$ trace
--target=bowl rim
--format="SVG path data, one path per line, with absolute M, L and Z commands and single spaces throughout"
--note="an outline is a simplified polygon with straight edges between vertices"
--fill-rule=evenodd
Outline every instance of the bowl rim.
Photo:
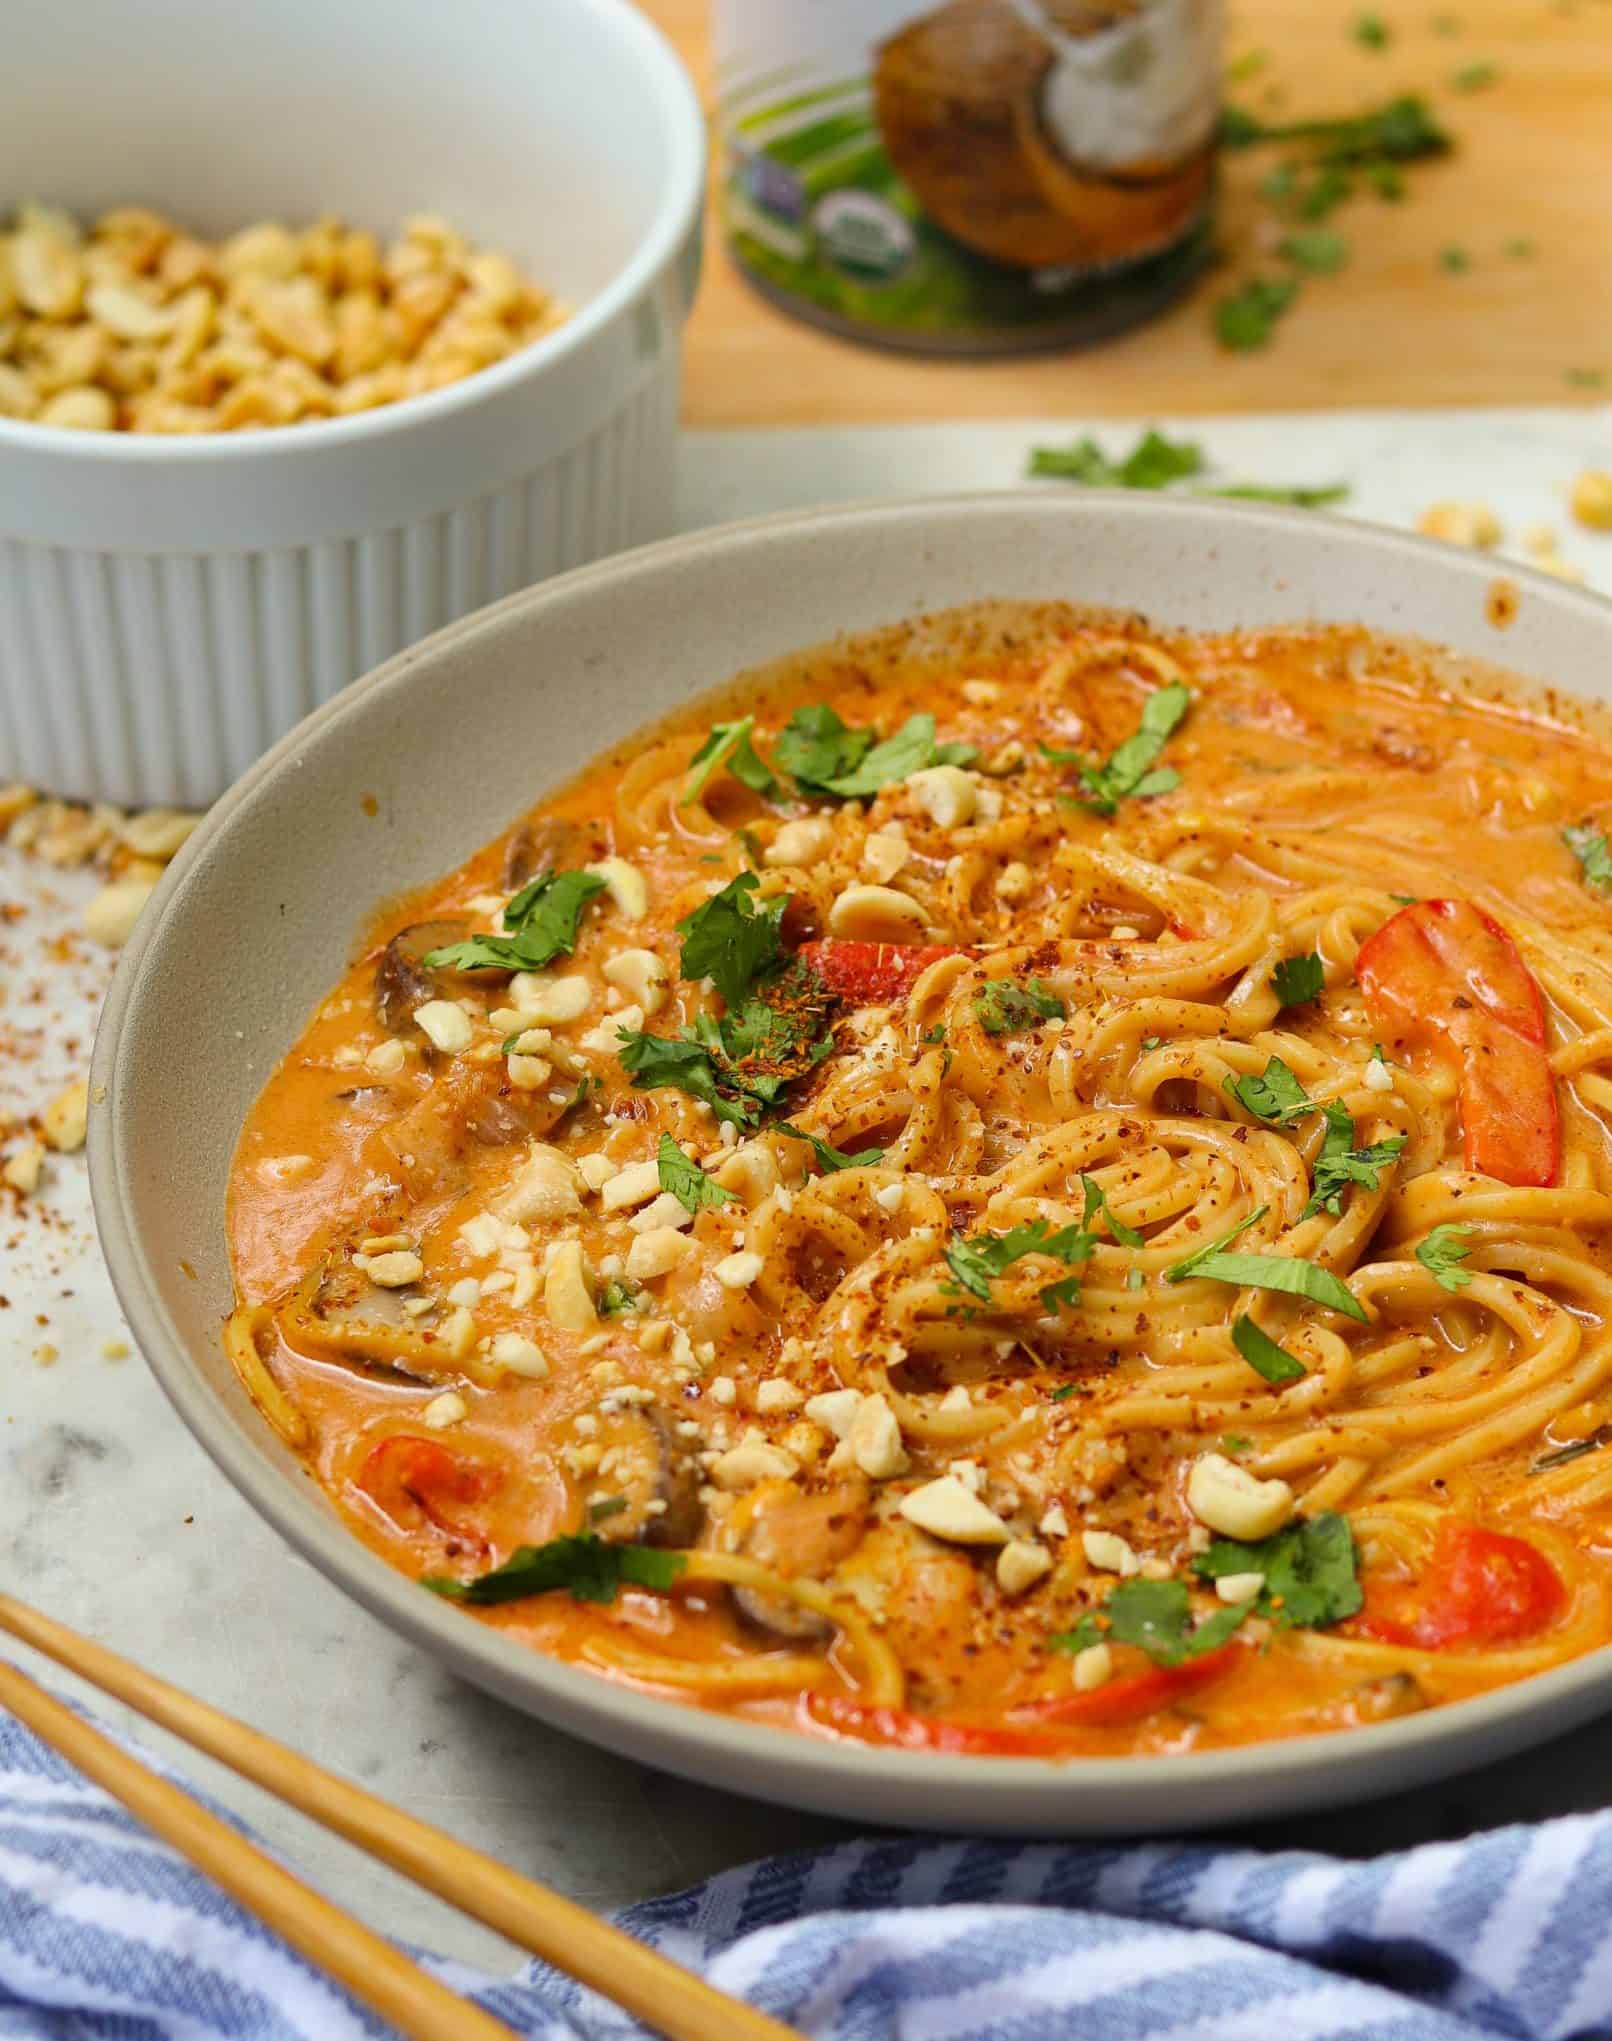
M 662 30 L 630 0 L 571 0 L 599 16 L 659 96 L 671 128 L 671 159 L 651 226 L 617 274 L 555 329 L 525 344 L 509 356 L 440 389 L 414 394 L 351 416 L 307 420 L 288 427 L 182 435 L 110 431 L 89 432 L 0 416 L 0 459 L 12 451 L 65 459 L 91 472 L 102 463 L 126 468 L 146 460 L 205 470 L 221 462 L 251 457 L 295 458 L 297 451 L 341 450 L 439 420 L 497 399 L 522 381 L 581 351 L 644 292 L 676 256 L 703 209 L 707 151 L 704 117 L 692 79 Z
M 1311 528 L 1317 542 L 1428 559 L 1480 586 L 1501 575 L 1551 606 L 1586 612 L 1612 635 L 1612 600 L 1534 569 L 1377 524 L 1281 506 L 1085 488 L 1076 494 L 1025 486 L 884 498 L 739 520 L 687 533 L 576 568 L 459 619 L 350 684 L 298 724 L 219 797 L 167 871 L 120 957 L 97 1030 L 90 1076 L 89 1178 L 101 1248 L 134 1339 L 177 1413 L 232 1486 L 302 1557 L 369 1612 L 455 1673 L 563 1730 L 692 1778 L 721 1781 L 725 1763 L 770 1780 L 763 1797 L 880 1820 L 874 1788 L 898 1782 L 943 1801 L 940 1825 L 990 1825 L 981 1801 L 998 1797 L 1004 1832 L 1059 1833 L 1047 1810 L 1079 1832 L 1082 1796 L 1107 1812 L 1134 1803 L 1138 1815 L 1099 1820 L 1099 1832 L 1167 1833 L 1178 1818 L 1153 1806 L 1175 1787 L 1213 1809 L 1184 1819 L 1195 1827 L 1361 1797 L 1349 1760 L 1381 1759 L 1367 1798 L 1540 1743 L 1612 1705 L 1612 1642 L 1548 1671 L 1416 1714 L 1347 1730 L 1175 1754 L 1049 1758 L 927 1753 L 803 1735 L 648 1694 L 527 1647 L 418 1587 L 266 1461 L 208 1386 L 167 1321 L 125 1182 L 117 1082 L 127 1015 L 141 993 L 142 963 L 174 893 L 270 779 L 293 767 L 300 751 L 364 701 L 405 688 L 423 653 L 457 652 L 512 612 L 564 604 L 574 591 L 781 534 L 806 537 L 826 526 L 882 526 L 941 514 L 988 516 L 1042 504 L 1051 514 L 1199 524 L 1207 515 L 1280 532 Z M 1237 1816 L 1229 1790 L 1241 1782 L 1251 1786 L 1247 1815 Z M 1536 1737 L 1524 1725 L 1547 1714 L 1552 1726 Z

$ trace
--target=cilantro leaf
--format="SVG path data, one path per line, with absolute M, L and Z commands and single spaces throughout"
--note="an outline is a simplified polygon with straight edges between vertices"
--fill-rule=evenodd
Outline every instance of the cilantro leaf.
M 703 1014 L 676 1038 L 623 1029 L 618 1032 L 619 1058 L 637 1089 L 678 1088 L 710 1105 L 718 1118 L 744 1130 L 753 1129 L 794 1080 L 807 1074 L 833 1050 L 828 997 L 819 981 L 801 965 L 769 977 L 764 987 L 719 1021 Z
M 1247 1605 L 1222 1607 L 1194 1626 L 1187 1584 L 1177 1580 L 1151 1581 L 1137 1579 L 1123 1582 L 1112 1590 L 1102 1612 L 1107 1622 L 1100 1622 L 1095 1614 L 1084 1616 L 1072 1631 L 1051 1636 L 1049 1643 L 1056 1650 L 1077 1652 L 1099 1642 L 1117 1642 L 1141 1648 L 1158 1665 L 1171 1667 L 1216 1649 L 1228 1641 L 1249 1613 Z
M 641 1546 L 608 1542 L 591 1533 L 557 1537 L 541 1546 L 520 1546 L 504 1564 L 468 1582 L 442 1576 L 423 1576 L 420 1585 L 445 1598 L 484 1607 L 567 1588 L 576 1601 L 609 1603 L 624 1583 L 665 1591 L 670 1588 L 687 1565 L 682 1554 Z
M 780 924 L 789 896 L 780 894 L 752 903 L 760 881 L 753 872 L 743 872 L 676 924 L 684 938 L 680 967 L 683 978 L 694 981 L 709 977 L 729 1008 L 739 1007 L 756 978 L 770 969 L 783 953 Z
M 733 722 L 717 724 L 689 761 L 688 776 L 679 806 L 688 806 L 697 799 L 712 776 L 724 767 L 743 785 L 760 795 L 770 793 L 777 783 L 774 775 L 753 749 L 754 714 Z
M 1113 816 L 1121 798 L 1146 797 L 1167 792 L 1179 784 L 1179 775 L 1171 768 L 1151 770 L 1166 742 L 1185 716 L 1193 698 L 1185 684 L 1175 683 L 1151 692 L 1143 705 L 1138 730 L 1120 744 L 1105 763 L 1095 765 L 1084 762 L 1080 756 L 1042 745 L 1043 753 L 1055 761 L 1081 764 L 1082 803 L 1100 815 Z
M 618 1032 L 619 1059 L 636 1089 L 677 1088 L 710 1106 L 718 1119 L 746 1131 L 759 1124 L 762 1102 L 740 1093 L 720 1090 L 717 1070 L 708 1051 L 688 1035 L 668 1037 L 623 1029 Z
M 1403 95 L 1361 116 L 1271 124 L 1238 108 L 1227 108 L 1222 116 L 1221 137 L 1227 147 L 1236 149 L 1274 141 L 1308 141 L 1317 144 L 1319 160 L 1332 165 L 1378 161 L 1403 162 L 1449 152 L 1451 139 L 1438 125 L 1420 96 Z
M 639 1294 L 616 1279 L 606 1283 L 596 1308 L 601 1317 L 611 1317 L 629 1313 L 637 1309 Z
M 689 1157 L 671 1135 L 660 1135 L 657 1156 L 658 1179 L 661 1190 L 674 1196 L 691 1215 L 709 1207 L 717 1207 L 732 1200 L 733 1194 L 720 1185 Z
M 494 967 L 515 972 L 540 970 L 560 954 L 574 950 L 582 912 L 588 901 L 606 888 L 606 880 L 594 872 L 550 870 L 529 881 L 505 906 L 502 918 L 507 935 L 478 936 L 429 952 L 422 960 L 425 967 L 464 970 Z
M 1042 1020 L 1064 1017 L 1067 1010 L 1062 999 L 1046 991 L 1038 979 L 1032 978 L 1023 986 L 1010 979 L 992 979 L 976 990 L 973 1002 L 975 1016 L 983 1030 L 991 1036 L 1020 1033 L 1037 1027 Z
M 1277 253 L 1301 269 L 1316 274 L 1334 274 L 1345 266 L 1349 257 L 1349 244 L 1345 236 L 1333 229 L 1317 227 L 1292 233 L 1278 242 Z
M 992 1301 L 991 1280 L 1028 1255 L 1039 1254 L 1074 1266 L 1086 1263 L 1096 1244 L 1093 1236 L 1073 1225 L 1054 1231 L 1047 1220 L 1039 1218 L 999 1235 L 987 1233 L 952 1240 L 944 1256 L 956 1281 L 984 1303 Z
M 1324 1627 L 1356 1614 L 1364 1603 L 1356 1572 L 1357 1555 L 1348 1519 L 1333 1511 L 1295 1520 L 1269 1538 L 1250 1543 L 1217 1537 L 1193 1563 L 1199 1577 L 1210 1580 L 1253 1571 L 1264 1575 L 1264 1585 L 1252 1606 L 1282 1627 Z
M 1302 1363 L 1274 1340 L 1245 1313 L 1237 1318 L 1232 1328 L 1233 1342 L 1239 1354 L 1266 1382 L 1277 1385 L 1305 1378 L 1307 1371 Z
M 1405 1136 L 1394 1136 L 1363 1148 L 1354 1147 L 1355 1127 L 1352 1117 L 1342 1105 L 1333 1100 L 1323 1107 L 1327 1128 L 1313 1168 L 1312 1194 L 1300 1216 L 1306 1218 L 1323 1209 L 1335 1216 L 1341 1212 L 1342 1192 L 1351 1182 L 1373 1192 L 1379 1187 L 1381 1170 L 1398 1157 L 1406 1144 Z
M 1214 1240 L 1197 1249 L 1165 1271 L 1165 1280 L 1173 1284 L 1195 1277 L 1203 1263 L 1224 1253 L 1226 1249 L 1267 1214 L 1269 1206 L 1261 1205 Z
M 1091 486 L 1108 486 L 1153 491 L 1202 472 L 1205 463 L 1201 447 L 1194 442 L 1172 441 L 1150 428 L 1122 461 L 1109 461 L 1094 438 L 1086 437 L 1067 448 L 1032 448 L 1029 472 L 1030 476 L 1063 479 Z
M 775 763 L 805 790 L 828 793 L 831 781 L 854 771 L 875 743 L 875 733 L 869 729 L 848 727 L 833 708 L 823 703 L 796 708 L 774 746 Z
M 1434 1227 L 1415 1250 L 1416 1259 L 1433 1274 L 1441 1287 L 1453 1293 L 1457 1293 L 1472 1282 L 1472 1273 L 1460 1266 L 1470 1255 L 1467 1228 L 1445 1222 Z
M 1305 1004 L 1317 998 L 1324 989 L 1325 979 L 1324 965 L 1318 953 L 1312 952 L 1282 959 L 1273 970 L 1270 981 L 1282 1008 Z
M 1612 848 L 1605 833 L 1587 823 L 1563 829 L 1562 839 L 1580 864 L 1583 883 L 1592 890 L 1605 893 L 1612 892 Z
M 912 772 L 938 764 L 968 764 L 975 755 L 972 746 L 936 743 L 934 715 L 920 712 L 910 717 L 892 736 L 873 745 L 854 768 L 829 780 L 827 790 L 844 798 L 868 797 L 886 785 L 904 779 Z
M 1089 1232 L 1095 1219 L 1101 1216 L 1106 1220 L 1112 1237 L 1118 1244 L 1134 1249 L 1142 1248 L 1145 1243 L 1142 1235 L 1130 1226 L 1120 1221 L 1112 1211 L 1102 1188 L 1091 1176 L 1083 1174 L 1081 1180 L 1084 1196 L 1082 1227 Z
M 1279 319 L 1287 312 L 1298 292 L 1298 281 L 1291 277 L 1270 279 L 1253 276 L 1238 290 L 1219 299 L 1214 310 L 1214 327 L 1220 346 L 1230 351 L 1252 351 L 1266 346 Z
M 809 1145 L 820 1168 L 826 1175 L 850 1168 L 877 1165 L 883 1158 L 885 1150 L 874 1146 L 854 1153 L 843 1152 L 819 1138 L 787 1122 L 779 1122 L 775 1131 Z
M 1267 502 L 1302 508 L 1324 507 L 1347 498 L 1352 493 L 1348 484 L 1322 485 L 1316 486 L 1239 484 L 1217 488 L 1207 493 L 1226 498 Z
M 1262 1074 L 1237 1078 L 1227 1077 L 1225 1087 L 1252 1116 L 1268 1124 L 1287 1127 L 1317 1108 L 1291 1069 L 1282 1059 L 1272 1056 Z
M 1197 1258 L 1188 1273 L 1197 1278 L 1216 1281 L 1235 1287 L 1251 1287 L 1301 1297 L 1362 1323 L 1368 1322 L 1368 1314 L 1336 1275 L 1317 1264 L 1291 1256 L 1232 1253 L 1217 1250 Z M 1181 1280 L 1180 1265 L 1167 1273 L 1171 1281 Z

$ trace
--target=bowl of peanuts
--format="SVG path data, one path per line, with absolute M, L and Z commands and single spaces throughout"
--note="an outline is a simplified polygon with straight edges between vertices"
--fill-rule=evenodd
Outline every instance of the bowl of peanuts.
M 459 0 L 355 0 L 338 10 L 296 0 L 268 12 L 86 0 L 69 11 L 23 0 L 18 73 L 0 138 L 0 773 L 60 796 L 132 807 L 204 805 L 309 710 L 370 668 L 451 621 L 556 572 L 659 535 L 672 516 L 681 331 L 697 279 L 705 144 L 697 99 L 675 55 L 629 0 Z

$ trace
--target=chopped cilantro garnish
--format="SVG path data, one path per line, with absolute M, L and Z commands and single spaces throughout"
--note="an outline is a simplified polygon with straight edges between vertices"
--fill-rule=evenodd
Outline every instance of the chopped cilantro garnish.
M 592 871 L 547 871 L 530 881 L 505 905 L 502 918 L 507 935 L 481 935 L 429 952 L 422 960 L 426 968 L 474 969 L 499 968 L 515 972 L 540 970 L 560 954 L 574 949 L 582 912 L 588 901 L 606 888 L 606 880 Z
M 681 1554 L 637 1545 L 610 1543 L 589 1532 L 556 1538 L 541 1546 L 521 1546 L 500 1566 L 468 1582 L 442 1576 L 422 1576 L 421 1585 L 446 1598 L 481 1607 L 567 1589 L 576 1601 L 610 1603 L 624 1583 L 665 1591 L 672 1587 L 687 1563 Z
M 622 1029 L 618 1033 L 619 1057 L 637 1089 L 675 1087 L 709 1104 L 719 1118 L 745 1130 L 756 1127 L 765 1112 L 778 1104 L 788 1084 L 812 1070 L 832 1049 L 827 996 L 818 980 L 798 965 L 768 978 L 761 988 L 718 1022 L 704 1014 L 675 1038 Z
M 1434 1227 L 1415 1250 L 1417 1260 L 1432 1273 L 1441 1287 L 1453 1293 L 1464 1289 L 1472 1280 L 1472 1274 L 1460 1266 L 1470 1255 L 1467 1228 L 1445 1222 Z
M 1268 1124 L 1286 1127 L 1317 1109 L 1292 1070 L 1281 1058 L 1272 1056 L 1261 1074 L 1226 1079 L 1225 1087 L 1252 1116 Z
M 734 1195 L 719 1184 L 688 1156 L 669 1134 L 660 1135 L 657 1156 L 658 1179 L 661 1191 L 673 1195 L 689 1214 L 730 1202 Z
M 1070 1632 L 1053 1635 L 1048 1641 L 1055 1650 L 1076 1652 L 1101 1642 L 1117 1642 L 1141 1648 L 1158 1665 L 1173 1666 L 1225 1645 L 1249 1612 L 1247 1605 L 1221 1607 L 1194 1625 L 1189 1590 L 1183 1581 L 1128 1580 L 1115 1587 L 1104 1605 L 1101 1622 L 1095 1614 L 1083 1617 Z
M 1049 1400 L 1055 1402 L 1062 1402 L 1068 1400 L 1076 1394 L 1077 1385 L 1070 1383 L 1064 1383 L 1050 1392 Z
M 1283 1008 L 1308 1003 L 1319 996 L 1325 985 L 1324 965 L 1318 953 L 1311 952 L 1282 959 L 1273 970 L 1270 982 Z
M 1238 1317 L 1232 1326 L 1232 1339 L 1240 1356 L 1268 1383 L 1278 1385 L 1305 1378 L 1307 1371 L 1302 1363 L 1274 1340 L 1245 1313 Z
M 1219 1444 L 1222 1452 L 1233 1457 L 1252 1449 L 1254 1441 L 1245 1435 L 1227 1434 L 1220 1437 Z
M 833 709 L 824 703 L 796 708 L 774 746 L 775 762 L 803 788 L 815 792 L 829 792 L 833 780 L 852 771 L 872 748 L 876 738 L 872 730 L 847 726 Z
M 1099 1216 L 1106 1221 L 1112 1238 L 1119 1244 L 1134 1249 L 1141 1248 L 1145 1243 L 1142 1235 L 1130 1226 L 1119 1220 L 1110 1207 L 1103 1189 L 1091 1176 L 1083 1174 L 1080 1178 L 1084 1195 L 1082 1228 L 1089 1231 Z
M 601 1498 L 588 1504 L 587 1514 L 590 1524 L 606 1520 L 623 1512 L 629 1507 L 628 1500 L 625 1496 L 616 1495 Z
M 1333 274 L 1345 267 L 1349 256 L 1349 243 L 1342 234 L 1333 229 L 1317 227 L 1287 235 L 1277 246 L 1278 254 L 1302 269 L 1315 274 Z
M 1201 472 L 1205 464 L 1201 447 L 1193 442 L 1171 440 L 1149 429 L 1122 460 L 1111 461 L 1089 435 L 1066 448 L 1032 448 L 1029 472 L 1030 476 L 1056 478 L 1089 485 L 1154 491 Z
M 1179 784 L 1180 776 L 1173 768 L 1154 769 L 1154 762 L 1189 709 L 1193 696 L 1185 684 L 1175 683 L 1152 692 L 1144 702 L 1138 730 L 1120 744 L 1104 764 L 1085 763 L 1080 754 L 1042 745 L 1043 753 L 1056 762 L 1081 764 L 1082 804 L 1102 816 L 1113 816 L 1121 798 L 1144 798 L 1168 792 Z
M 763 846 L 753 830 L 747 827 L 741 827 L 735 833 L 743 851 L 746 861 L 753 871 L 760 872 L 764 865 Z
M 1165 1271 L 1165 1280 L 1173 1284 L 1181 1282 L 1197 1275 L 1202 1264 L 1221 1254 L 1268 1213 L 1268 1206 L 1261 1205 L 1217 1238 L 1191 1253 Z
M 1143 1052 L 1151 1052 L 1161 1046 L 1162 1037 L 1155 1035 L 1141 1038 L 1139 1046 Z
M 639 1293 L 629 1288 L 618 1280 L 611 1280 L 605 1285 L 598 1302 L 597 1309 L 600 1317 L 612 1317 L 632 1312 L 638 1309 Z
M 1074 1267 L 1086 1263 L 1097 1243 L 1091 1233 L 1072 1225 L 1054 1231 L 1047 1220 L 1038 1218 L 1002 1234 L 985 1233 L 952 1240 L 945 1252 L 946 1263 L 959 1284 L 986 1304 L 992 1299 L 991 1281 L 1029 1254 L 1045 1256 Z M 1063 1294 L 1065 1284 L 1048 1286 L 1060 1293 L 1048 1307 L 1055 1310 L 1058 1303 L 1078 1301 L 1078 1287 L 1073 1297 Z
M 1269 1538 L 1254 1543 L 1218 1538 L 1194 1562 L 1194 1570 L 1204 1579 L 1213 1580 L 1241 1573 L 1261 1573 L 1265 1580 L 1253 1607 L 1282 1627 L 1324 1627 L 1356 1614 L 1364 1602 L 1356 1572 L 1356 1551 L 1348 1520 L 1336 1512 L 1324 1512 L 1313 1517 L 1296 1519 Z
M 1563 829 L 1563 840 L 1579 863 L 1584 884 L 1591 889 L 1603 893 L 1612 892 L 1612 848 L 1605 833 L 1587 823 Z
M 883 1148 L 871 1147 L 852 1153 L 843 1152 L 819 1138 L 787 1122 L 780 1122 L 774 1131 L 809 1145 L 820 1168 L 826 1175 L 850 1168 L 877 1165 L 883 1158 Z
M 1010 979 L 991 979 L 976 991 L 973 1002 L 975 1016 L 984 1031 L 992 1037 L 1018 1033 L 1033 1029 L 1046 1019 L 1065 1017 L 1066 1007 L 1062 1000 L 1045 989 L 1036 978 L 1032 978 L 1023 986 Z
M 679 805 L 687 806 L 698 798 L 712 776 L 725 767 L 736 780 L 758 794 L 768 794 L 776 785 L 775 777 L 753 748 L 754 715 L 748 715 L 737 721 L 715 725 L 710 734 L 689 761 L 688 776 Z
M 943 1023 L 936 1023 L 924 1029 L 921 1034 L 921 1040 L 927 1044 L 935 1045 L 944 1042 L 946 1038 L 946 1030 Z
M 740 1006 L 755 980 L 776 964 L 783 950 L 779 925 L 788 902 L 786 894 L 755 900 L 760 881 L 752 871 L 740 874 L 676 924 L 684 938 L 680 967 L 684 979 L 695 981 L 709 977 L 730 1009 Z
M 1249 1287 L 1302 1297 L 1365 1324 L 1368 1315 L 1337 1275 L 1315 1263 L 1291 1256 L 1230 1253 L 1218 1249 L 1191 1258 L 1191 1266 L 1181 1264 L 1166 1273 L 1171 1281 L 1183 1280 L 1183 1274 L 1240 1288 Z
M 1298 280 L 1288 277 L 1274 279 L 1253 277 L 1235 291 L 1219 299 L 1214 309 L 1214 328 L 1221 347 L 1231 351 L 1252 351 L 1266 346 L 1278 321 L 1288 311 L 1298 292 Z
M 880 741 L 873 730 L 848 726 L 829 706 L 820 704 L 796 709 L 775 745 L 775 761 L 807 792 L 844 798 L 867 797 L 916 770 L 942 764 L 969 765 L 975 756 L 972 746 L 937 742 L 933 715 L 916 713 L 890 737 Z
M 1352 1182 L 1371 1192 L 1379 1187 L 1381 1170 L 1398 1157 L 1406 1144 L 1405 1136 L 1394 1136 L 1362 1148 L 1355 1147 L 1355 1123 L 1345 1107 L 1333 1100 L 1323 1107 L 1327 1128 L 1313 1168 L 1312 1194 L 1300 1218 L 1325 1210 L 1335 1216 L 1341 1212 L 1342 1191 Z
M 1133 1292 L 1144 1288 L 1146 1279 L 1143 1271 L 1139 1268 L 1134 1266 L 1126 1271 L 1125 1284 L 1126 1289 Z

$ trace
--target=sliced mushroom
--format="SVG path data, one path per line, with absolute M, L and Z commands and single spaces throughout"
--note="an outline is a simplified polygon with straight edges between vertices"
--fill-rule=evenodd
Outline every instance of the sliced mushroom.
M 492 1064 L 440 1063 L 430 1089 L 414 1100 L 375 1137 L 412 1201 L 417 1201 L 462 1190 L 470 1179 L 470 1156 L 477 1147 L 505 1147 L 546 1135 L 570 1110 L 574 1094 L 558 1085 L 553 1093 L 511 1091 L 503 1062 Z
M 400 931 L 386 944 L 377 963 L 374 980 L 374 994 L 377 1017 L 390 1034 L 406 1035 L 414 1031 L 413 1015 L 420 1006 L 443 995 L 440 975 L 426 969 L 422 960 L 431 952 L 462 940 L 468 930 L 465 922 L 448 919 L 413 924 Z
M 403 1292 L 376 1285 L 347 1259 L 338 1256 L 312 1271 L 279 1314 L 280 1330 L 287 1343 L 301 1353 L 416 1381 L 433 1382 L 457 1378 L 464 1372 L 462 1359 L 456 1359 L 434 1331 L 403 1313 Z
M 547 870 L 576 869 L 590 861 L 594 845 L 589 833 L 582 825 L 562 817 L 545 816 L 516 827 L 506 843 L 502 871 L 502 883 L 511 893 L 528 883 L 534 877 Z
M 658 1405 L 628 1407 L 599 1417 L 596 1436 L 610 1467 L 599 1479 L 610 1506 L 594 1522 L 598 1535 L 613 1542 L 680 1548 L 691 1545 L 699 1536 L 705 1512 L 697 1494 L 703 1477 L 690 1449 L 678 1438 L 673 1417 Z
M 760 1482 L 736 1507 L 725 1526 L 738 1551 L 785 1577 L 824 1578 L 858 1546 L 866 1532 L 869 1516 L 868 1483 L 857 1478 L 809 1495 L 788 1480 Z M 793 1601 L 743 1586 L 731 1589 L 734 1604 L 747 1623 L 780 1637 L 798 1641 L 823 1639 L 832 1632 L 824 1618 Z

